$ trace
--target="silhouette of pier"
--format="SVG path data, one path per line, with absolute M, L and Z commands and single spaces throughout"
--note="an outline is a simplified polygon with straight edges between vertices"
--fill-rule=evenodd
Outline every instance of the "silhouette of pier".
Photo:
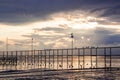
M 118 63 L 117 61 L 115 65 L 114 63 L 114 59 L 118 59 L 116 60 L 120 61 L 120 47 L 86 47 L 87 48 L 82 48 L 64 49 L 52 49 L 38 50 L 34 50 L 16 51 L 1 51 L 0 54 L 0 70 L 23 70 L 34 69 L 55 70 L 75 70 L 79 69 L 83 70 L 88 69 L 92 69 L 90 70 L 97 69 L 95 70 L 99 69 L 111 70 L 114 68 L 115 68 L 119 69 L 120 65 L 119 61 Z

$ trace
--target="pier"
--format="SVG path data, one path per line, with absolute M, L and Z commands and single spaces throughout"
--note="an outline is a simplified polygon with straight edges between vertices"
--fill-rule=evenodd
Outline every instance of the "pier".
M 8 70 L 23 70 L 36 69 L 53 70 L 82 70 L 89 69 L 93 70 L 102 69 L 111 71 L 111 70 L 115 68 L 118 69 L 120 68 L 120 62 L 119 64 L 120 58 L 120 47 L 86 47 L 87 48 L 82 48 L 64 49 L 53 49 L 37 50 L 33 50 L 15 51 L 1 51 L 0 54 L 0 69 L 1 71 Z M 118 62 L 115 62 L 118 64 L 114 64 L 114 59 L 116 59 L 116 57 Z

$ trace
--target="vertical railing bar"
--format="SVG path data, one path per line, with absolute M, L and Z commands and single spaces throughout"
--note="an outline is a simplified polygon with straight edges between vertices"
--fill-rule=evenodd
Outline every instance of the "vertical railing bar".
M 33 50 L 31 50 L 31 70 L 33 67 Z
M 80 67 L 80 49 L 78 49 L 78 70 Z
M 20 57 L 21 67 L 20 67 L 22 70 L 23 63 L 22 59 L 23 61 L 22 56 L 22 50 L 20 53 Z
M 28 60 L 29 62 L 28 57 L 28 49 L 26 52 L 26 63 L 27 61 L 26 66 L 27 64 L 26 68 L 28 71 Z
M 6 60 L 6 70 L 8 70 L 8 66 L 7 65 L 8 65 L 7 60 L 8 62 L 8 52 L 7 50 Z
M 106 48 L 104 48 L 104 62 L 105 72 L 106 70 Z
M 30 64 L 31 57 L 30 52 L 29 50 L 28 52 L 28 69 L 29 69 L 31 65 Z
M 53 70 L 54 68 L 54 58 L 55 60 L 54 56 L 55 54 L 54 53 L 54 49 L 53 52 Z
M 15 64 L 13 55 L 13 51 L 11 51 L 11 55 L 9 57 L 8 63 L 9 61 L 8 67 L 10 64 L 10 70 L 12 70 L 12 65 Z
M 62 65 L 61 63 L 62 66 L 62 70 L 63 68 L 63 48 L 62 50 L 62 57 L 61 55 L 62 59 Z
M 16 62 L 14 63 L 16 63 L 15 66 L 15 70 L 17 70 L 17 50 L 16 52 L 16 59 L 15 57 Z
M 45 51 L 45 56 L 44 54 L 45 60 L 44 58 L 45 62 L 45 71 L 47 69 L 46 66 L 47 62 L 46 64 L 46 49 Z
M 41 78 L 42 76 L 42 65 L 43 67 L 42 60 L 42 50 L 40 50 L 40 64 L 41 74 Z
M 40 52 L 39 54 L 40 51 L 38 49 L 38 68 L 39 70 L 40 63 L 39 59 L 40 61 L 40 54 L 39 56 Z
M 57 48 L 57 71 L 59 68 L 58 69 L 59 64 L 59 50 Z
M 96 47 L 96 71 L 98 67 L 98 49 Z
M 33 59 L 34 61 L 34 65 L 33 63 L 34 66 L 34 70 L 36 67 L 36 59 L 35 61 L 36 54 L 35 56 L 36 52 L 35 54 L 36 51 L 34 49 L 33 55 L 34 55 Z
M 42 50 L 39 52 L 41 52 L 40 56 L 41 54 L 41 65 L 40 65 L 42 69 L 43 64 L 42 57 Z
M 24 69 L 28 68 L 27 67 L 27 56 L 26 55 L 27 51 L 24 51 L 25 63 L 25 68 Z
M 3 50 L 3 56 L 2 63 L 3 67 L 2 65 L 2 70 L 4 70 L 4 66 L 5 62 L 4 54 L 5 52 Z
M 68 68 L 68 48 L 67 50 L 67 70 Z
M 71 59 L 72 57 L 71 65 L 71 69 L 73 69 L 73 49 L 72 47 L 72 52 Z
M 110 70 L 111 72 L 112 62 L 112 51 L 110 47 Z
M 33 67 L 33 48 L 31 51 L 31 70 Z
M 49 51 L 49 56 L 48 54 L 49 58 L 49 70 L 51 68 L 50 57 L 50 49 Z
M 92 60 L 92 48 L 90 48 L 90 52 L 91 60 L 91 71 L 93 67 Z
M 85 48 L 83 48 L 83 69 L 85 69 Z

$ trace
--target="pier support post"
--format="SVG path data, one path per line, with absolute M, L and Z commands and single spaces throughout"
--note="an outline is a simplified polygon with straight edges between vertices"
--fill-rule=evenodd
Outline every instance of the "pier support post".
M 78 49 L 78 69 L 80 69 L 80 49 Z
M 41 55 L 40 59 L 41 57 L 40 62 L 40 68 L 42 69 L 43 64 L 42 57 L 43 57 L 42 54 L 42 50 L 40 50 L 40 57 Z
M 83 69 L 85 69 L 85 48 L 83 48 Z
M 55 65 L 55 63 L 54 65 L 55 60 L 54 56 L 55 58 L 54 49 L 53 51 L 53 70 Z
M 111 72 L 112 64 L 112 51 L 110 47 L 110 70 Z
M 104 67 L 106 72 L 106 67 L 107 69 L 106 64 L 106 48 L 104 48 Z
M 91 60 L 91 71 L 93 67 L 92 58 L 92 48 L 90 48 L 90 52 Z
M 64 58 L 63 53 L 63 48 L 62 51 L 62 57 L 61 55 L 62 59 L 61 64 L 62 65 L 62 69 L 63 69 L 63 65 L 64 67 L 63 62 L 63 56 Z
M 57 48 L 57 71 L 59 68 L 58 69 L 59 66 L 59 50 Z
M 96 71 L 98 67 L 98 51 L 96 47 Z
M 47 65 L 46 60 L 46 49 L 45 51 L 44 58 L 45 70 L 47 69 L 46 63 Z
M 67 70 L 69 68 L 68 65 L 68 55 L 69 57 L 68 52 L 68 48 L 67 50 Z
M 2 70 L 4 70 L 5 61 L 5 57 L 4 54 L 5 54 L 3 50 L 3 54 L 2 65 Z

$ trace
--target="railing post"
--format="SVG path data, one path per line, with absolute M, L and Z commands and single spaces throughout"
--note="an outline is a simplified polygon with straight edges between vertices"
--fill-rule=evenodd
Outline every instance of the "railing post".
M 67 71 L 68 69 L 68 48 L 67 50 Z
M 23 61 L 22 54 L 22 50 L 20 53 L 20 61 L 21 63 L 20 68 L 22 69 L 23 62 L 22 59 Z
M 98 54 L 97 49 L 96 47 L 96 71 L 98 67 L 98 59 L 97 54 L 98 56 L 97 52 Z
M 8 62 L 7 64 L 8 58 L 8 52 L 7 50 L 6 61 L 6 70 L 8 70 Z
M 30 69 L 31 67 L 31 61 L 30 63 L 31 59 L 31 55 L 30 52 L 32 52 L 28 50 L 27 53 L 27 64 L 28 64 L 27 68 Z
M 15 57 L 16 62 L 15 62 L 16 64 L 15 67 L 17 71 L 17 59 L 18 61 L 17 57 L 18 55 L 17 54 L 17 50 L 16 53 L 16 59 Z
M 63 48 L 62 50 L 62 54 L 61 58 L 62 56 L 62 61 L 61 66 L 62 64 L 62 70 L 63 68 Z
M 3 56 L 2 63 L 3 67 L 2 65 L 2 70 L 4 70 L 5 58 L 4 54 L 6 53 L 3 51 Z
M 40 68 L 42 68 L 42 50 L 40 50 Z
M 12 65 L 16 63 L 14 63 L 13 51 L 9 51 L 11 52 L 8 54 L 12 54 L 8 56 L 10 57 L 7 58 L 7 65 L 10 66 L 10 70 L 12 70 Z M 8 66 L 8 68 L 9 68 L 9 67 Z
M 85 48 L 83 48 L 83 69 L 85 69 Z
M 33 62 L 33 50 L 31 50 L 31 68 L 32 70 Z
M 105 72 L 106 70 L 106 48 L 104 48 L 104 62 Z
M 27 59 L 26 50 L 23 56 L 25 57 L 25 68 L 27 68 Z
M 53 52 L 53 70 L 54 68 L 54 57 L 55 53 L 54 55 L 54 49 Z
M 58 68 L 59 66 L 59 50 L 57 48 L 57 69 L 60 69 Z
M 80 67 L 80 49 L 78 49 L 78 70 Z
M 46 49 L 45 51 L 45 56 L 44 54 L 45 59 L 44 57 L 45 63 L 45 71 L 47 69 L 46 64 L 47 64 L 46 61 Z
M 38 70 L 39 68 L 39 50 L 37 51 L 38 53 Z
M 112 62 L 112 51 L 110 47 L 110 70 L 111 72 Z
M 71 69 L 73 69 L 73 47 L 72 49 L 72 60 L 71 65 Z
M 92 48 L 91 46 L 90 50 L 91 62 L 91 71 L 93 67 L 92 58 Z
M 49 59 L 49 70 L 51 68 L 50 65 L 51 67 L 50 58 L 50 49 L 49 51 L 49 55 L 48 53 Z

